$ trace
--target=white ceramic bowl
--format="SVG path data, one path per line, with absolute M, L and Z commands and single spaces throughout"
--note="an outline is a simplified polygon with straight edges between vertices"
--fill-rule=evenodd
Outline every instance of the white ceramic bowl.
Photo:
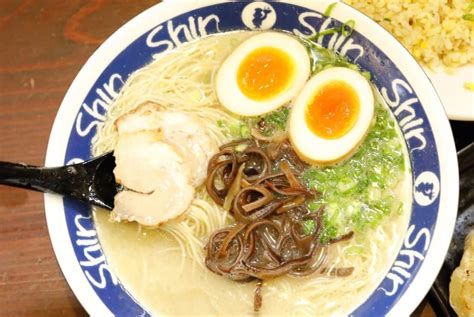
M 352 313 L 356 316 L 407 315 L 413 311 L 428 291 L 439 271 L 452 236 L 458 201 L 458 175 L 456 154 L 449 123 L 436 92 L 422 69 L 398 41 L 372 20 L 341 2 L 334 9 L 329 19 L 322 14 L 332 1 L 287 0 L 279 2 L 228 2 L 208 1 L 170 1 L 156 5 L 130 21 L 116 32 L 97 50 L 83 67 L 66 94 L 55 121 L 48 146 L 46 164 L 50 167 L 90 159 L 90 145 L 97 126 L 103 119 L 108 105 L 129 75 L 152 60 L 153 55 L 195 38 L 226 31 L 256 29 L 251 17 L 256 7 L 269 7 L 272 13 L 260 24 L 260 29 L 276 29 L 307 35 L 350 19 L 356 20 L 353 34 L 347 38 L 338 33 L 322 37 L 321 45 L 332 48 L 372 73 L 374 84 L 390 106 L 404 134 L 409 153 L 413 177 L 413 193 L 412 212 L 401 250 L 385 277 L 368 299 Z M 54 195 L 45 195 L 45 206 L 48 226 L 54 249 L 64 275 L 79 300 L 89 313 L 96 316 L 119 315 L 136 316 L 148 313 L 123 288 L 118 280 L 110 271 L 100 245 L 88 208 L 81 204 Z M 433 185 L 432 196 L 427 196 L 416 189 L 420 182 L 428 182 Z

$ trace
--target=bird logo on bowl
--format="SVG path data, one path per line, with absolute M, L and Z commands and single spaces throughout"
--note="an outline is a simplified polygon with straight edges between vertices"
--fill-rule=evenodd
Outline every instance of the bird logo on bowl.
M 276 13 L 273 7 L 269 4 L 265 2 L 252 2 L 246 6 L 242 12 L 242 21 L 249 29 L 254 30 L 264 30 L 272 28 L 276 21 Z
M 414 198 L 417 203 L 422 206 L 427 206 L 431 204 L 437 197 L 439 193 L 439 181 L 436 175 L 429 171 L 427 171 L 420 174 L 416 179 L 414 185 Z

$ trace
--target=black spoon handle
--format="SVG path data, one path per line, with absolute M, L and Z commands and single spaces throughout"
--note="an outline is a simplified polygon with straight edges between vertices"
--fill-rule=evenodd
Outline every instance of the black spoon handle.
M 89 192 L 89 186 L 92 181 L 92 177 L 84 167 L 80 165 L 74 165 L 51 168 L 46 168 L 14 163 L 0 161 L 0 184 L 12 186 L 39 191 L 44 192 L 50 192 L 68 196 L 83 200 L 87 200 L 87 195 Z
M 115 165 L 115 159 L 112 152 L 110 152 L 90 160 L 72 165 L 50 168 L 33 166 L 22 164 L 6 162 L 0 162 L 0 184 L 34 190 L 43 192 L 54 193 L 70 197 L 93 204 L 97 206 L 112 210 L 114 206 L 114 198 L 118 191 L 122 189 L 121 185 L 116 184 L 113 172 Z

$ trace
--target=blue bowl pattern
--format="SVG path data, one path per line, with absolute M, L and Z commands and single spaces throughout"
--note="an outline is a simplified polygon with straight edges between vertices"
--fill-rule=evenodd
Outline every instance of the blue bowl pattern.
M 403 132 L 409 152 L 413 178 L 413 195 L 412 212 L 407 231 L 403 245 L 388 273 L 368 299 L 352 312 L 353 316 L 385 315 L 402 296 L 421 266 L 435 228 L 438 213 L 440 193 L 440 166 L 437 149 L 431 127 L 424 108 L 408 80 L 391 60 L 384 54 L 383 47 L 377 47 L 359 32 L 355 31 L 347 37 L 339 32 L 322 37 L 319 44 L 337 51 L 372 74 L 372 81 L 389 105 Z M 306 36 L 329 28 L 342 26 L 343 22 L 307 8 L 282 2 L 255 2 L 237 1 L 203 7 L 175 17 L 149 30 L 135 40 L 112 60 L 90 88 L 71 129 L 64 162 L 68 164 L 89 159 L 91 155 L 91 142 L 97 127 L 104 119 L 109 106 L 130 74 L 151 62 L 154 55 L 174 48 L 181 44 L 207 35 L 237 30 L 274 29 Z M 64 199 L 64 210 L 69 234 L 75 254 L 84 274 L 98 296 L 113 314 L 130 316 L 149 315 L 124 288 L 109 269 L 98 239 L 88 206 L 68 199 Z

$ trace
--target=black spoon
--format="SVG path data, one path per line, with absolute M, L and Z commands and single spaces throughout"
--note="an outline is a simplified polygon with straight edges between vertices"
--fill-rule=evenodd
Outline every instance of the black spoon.
M 51 168 L 45 167 L 39 167 L 22 164 L 6 162 L 0 162 L 0 184 L 12 186 L 44 192 L 54 193 L 70 197 L 93 204 L 97 206 L 112 210 L 114 206 L 114 197 L 121 188 L 121 185 L 116 184 L 113 172 L 115 165 L 115 159 L 112 152 L 82 163 L 71 165 Z

